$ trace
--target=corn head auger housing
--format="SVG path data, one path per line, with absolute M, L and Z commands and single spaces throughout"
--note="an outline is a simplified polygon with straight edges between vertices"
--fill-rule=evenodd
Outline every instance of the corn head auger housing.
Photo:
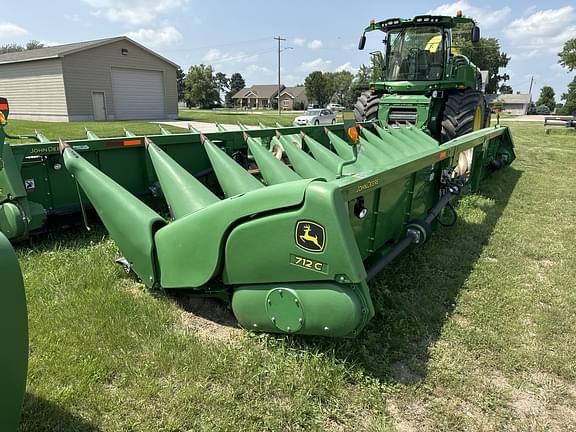
M 28 359 L 28 334 L 26 302 L 22 276 L 16 256 L 11 245 L 4 235 L 0 232 L 0 288 L 2 292 L 2 301 L 0 301 L 0 345 L 2 350 L 0 357 L 0 423 L 2 430 L 11 431 L 17 430 L 25 394 Z
M 368 281 L 403 250 L 428 241 L 438 216 L 463 189 L 475 190 L 488 174 L 511 163 L 515 157 L 509 129 L 500 127 L 482 129 L 441 145 L 421 129 L 414 126 L 383 127 L 376 122 L 357 123 L 347 119 L 344 123 L 326 127 L 282 127 L 220 132 L 203 135 L 197 132 L 140 137 L 127 131 L 125 137 L 100 139 L 90 132 L 86 140 L 10 145 L 4 143 L 4 128 L 0 129 L 4 163 L 0 175 L 4 184 L 26 192 L 25 184 L 34 181 L 35 189 L 23 194 L 7 194 L 4 186 L 1 206 L 4 216 L 16 213 L 22 220 L 0 225 L 12 229 L 35 219 L 25 210 L 41 208 L 46 215 L 76 210 L 91 203 L 122 253 L 124 269 L 134 271 L 147 287 L 173 290 L 186 289 L 193 295 L 218 297 L 231 301 L 233 311 L 241 326 L 257 331 L 349 337 L 357 335 L 374 314 Z M 465 177 L 453 174 L 460 152 L 473 150 L 472 167 Z M 169 219 L 152 209 L 161 201 L 168 203 Z M 30 232 L 23 228 L 12 237 Z

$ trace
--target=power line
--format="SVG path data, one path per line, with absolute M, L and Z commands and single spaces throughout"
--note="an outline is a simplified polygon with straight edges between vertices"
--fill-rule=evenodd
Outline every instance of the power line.
M 258 42 L 265 41 L 269 40 L 267 36 L 266 38 L 261 38 L 241 41 L 229 42 L 224 43 L 207 45 L 203 46 L 190 47 L 182 48 L 164 49 L 161 51 L 170 52 L 175 52 L 190 51 L 215 48 L 225 46 L 235 45 L 239 45 Z

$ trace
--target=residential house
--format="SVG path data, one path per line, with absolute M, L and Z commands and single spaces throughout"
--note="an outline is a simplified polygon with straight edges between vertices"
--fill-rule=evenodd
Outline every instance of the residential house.
M 308 100 L 306 95 L 304 86 L 298 86 L 294 87 L 287 87 L 282 90 L 279 97 L 280 99 L 280 105 L 283 110 L 304 110 L 308 105 Z
M 237 92 L 232 98 L 235 107 L 245 108 L 249 109 L 254 108 L 258 109 L 260 108 L 264 109 L 268 108 L 272 108 L 278 94 L 278 85 L 254 85 L 251 87 L 247 87 Z M 286 87 L 281 84 L 280 89 L 281 93 Z

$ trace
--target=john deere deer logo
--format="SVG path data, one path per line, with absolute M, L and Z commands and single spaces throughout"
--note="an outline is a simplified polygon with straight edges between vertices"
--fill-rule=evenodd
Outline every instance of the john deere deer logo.
M 324 227 L 314 222 L 308 221 L 298 221 L 295 232 L 295 240 L 297 245 L 304 250 L 311 252 L 323 252 L 325 245 L 325 232 Z

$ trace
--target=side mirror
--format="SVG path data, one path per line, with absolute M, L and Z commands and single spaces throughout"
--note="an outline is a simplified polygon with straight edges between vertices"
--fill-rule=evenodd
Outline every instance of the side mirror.
M 474 26 L 472 29 L 471 38 L 472 43 L 478 43 L 480 40 L 480 29 L 478 26 Z
M 364 34 L 363 33 L 360 39 L 358 44 L 358 48 L 359 50 L 363 50 L 365 46 L 366 40 L 366 35 Z

